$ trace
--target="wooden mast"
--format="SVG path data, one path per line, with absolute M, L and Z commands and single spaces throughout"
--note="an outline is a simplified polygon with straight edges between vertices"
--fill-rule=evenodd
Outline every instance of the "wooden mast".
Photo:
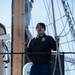
M 12 36 L 13 35 L 12 39 L 13 37 L 12 43 L 13 41 L 13 49 L 12 47 L 13 51 L 12 49 L 13 53 L 16 52 L 24 52 L 24 40 L 25 42 L 24 38 L 24 34 L 25 34 L 23 22 L 24 22 L 24 17 L 23 19 L 24 11 L 23 9 L 24 5 L 24 0 L 14 0 L 14 1 L 13 5 L 14 3 L 13 7 L 14 5 L 13 10 L 14 11 L 13 18 L 13 30 L 12 34 L 13 32 Z M 12 75 L 21 75 L 22 71 L 22 55 L 20 54 L 13 54 L 12 57 L 12 61 L 13 59 L 12 64 Z
M 12 16 L 13 17 L 12 20 L 13 20 L 12 23 L 12 28 L 13 26 L 12 31 L 12 53 L 17 52 L 17 53 L 20 52 L 25 52 L 24 47 L 24 43 L 25 45 L 28 41 L 30 37 L 31 38 L 30 32 L 29 32 L 28 28 L 30 20 L 29 14 L 30 15 L 31 15 L 30 11 L 31 13 L 32 3 L 35 1 L 31 0 L 32 1 L 26 0 L 14 0 L 13 3 L 12 7 L 13 5 L 12 11 L 13 9 Z M 23 65 L 28 61 L 26 56 L 24 54 L 23 56 L 23 60 L 22 58 L 22 54 L 13 54 L 12 57 L 11 62 L 12 60 L 11 68 L 12 66 L 11 71 L 12 71 L 11 75 L 22 75 L 22 73 Z

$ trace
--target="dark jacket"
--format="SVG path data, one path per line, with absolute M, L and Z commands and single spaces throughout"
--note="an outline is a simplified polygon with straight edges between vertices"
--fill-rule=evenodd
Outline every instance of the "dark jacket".
M 48 36 L 44 34 L 44 35 L 40 37 L 41 36 L 34 37 L 36 38 L 31 39 L 31 41 L 29 41 L 27 48 L 27 53 L 29 53 L 28 56 L 31 61 L 35 64 L 45 64 L 50 63 L 51 57 L 51 49 L 54 50 L 56 50 L 56 43 L 54 39 L 50 36 Z M 32 54 L 31 55 L 31 53 L 32 53 Z

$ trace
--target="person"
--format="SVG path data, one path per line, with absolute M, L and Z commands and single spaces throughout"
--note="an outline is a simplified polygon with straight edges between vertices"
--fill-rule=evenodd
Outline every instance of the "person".
M 51 75 L 51 68 L 50 64 L 51 58 L 51 50 L 56 50 L 56 43 L 54 39 L 53 40 L 52 36 L 46 35 L 45 32 L 46 28 L 44 23 L 40 22 L 41 23 L 38 23 L 36 27 L 37 35 L 36 37 L 32 38 L 29 42 L 27 46 L 27 51 L 29 59 L 33 62 L 33 66 L 31 68 L 30 75 Z M 59 36 L 56 36 L 55 39 L 59 41 Z

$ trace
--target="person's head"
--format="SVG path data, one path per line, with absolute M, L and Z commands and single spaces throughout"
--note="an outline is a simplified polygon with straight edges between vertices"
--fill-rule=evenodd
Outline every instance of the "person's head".
M 39 35 L 43 35 L 45 32 L 46 28 L 44 23 L 38 23 L 36 27 L 37 34 Z

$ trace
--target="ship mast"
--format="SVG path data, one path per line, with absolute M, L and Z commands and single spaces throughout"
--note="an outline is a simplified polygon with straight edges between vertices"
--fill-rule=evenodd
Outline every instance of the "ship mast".
M 13 54 L 14 53 L 17 52 L 15 53 L 24 52 L 24 43 L 25 39 L 24 35 L 25 37 L 24 32 L 25 34 L 24 27 L 24 22 L 23 24 L 24 20 L 24 17 L 23 19 L 24 15 L 24 9 L 23 11 L 24 7 L 24 0 L 13 0 L 13 4 L 12 11 L 13 12 L 12 15 L 13 20 L 12 25 L 12 52 L 11 56 L 12 54 L 11 58 L 11 75 L 23 75 L 21 73 L 22 69 L 21 71 L 22 67 L 22 55 L 20 54 Z
M 25 56 L 24 57 L 25 53 L 23 56 L 22 52 L 25 52 L 25 45 L 27 41 L 28 40 L 32 37 L 28 29 L 28 27 L 30 23 L 31 8 L 32 4 L 34 1 L 32 0 L 31 1 L 27 0 L 13 0 L 12 4 L 13 2 L 12 7 L 13 5 L 12 10 L 12 50 L 11 63 L 12 61 L 11 66 L 11 72 L 12 70 L 11 75 L 22 75 L 22 72 L 23 66 L 26 62 L 26 58 L 24 58 Z M 14 54 L 15 53 L 17 54 Z M 19 54 L 20 53 L 22 54 Z

